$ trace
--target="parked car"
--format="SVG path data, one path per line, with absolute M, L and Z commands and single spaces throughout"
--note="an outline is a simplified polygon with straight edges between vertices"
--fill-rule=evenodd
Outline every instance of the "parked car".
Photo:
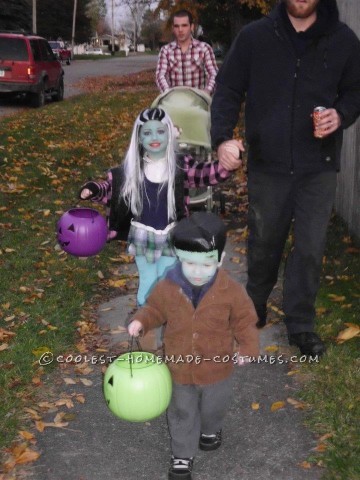
M 99 47 L 89 47 L 85 52 L 86 55 L 102 55 L 107 54 L 103 52 L 103 50 Z
M 52 98 L 57 101 L 63 100 L 64 94 L 64 72 L 60 62 L 56 57 L 46 39 L 35 35 L 30 35 L 22 33 L 10 33 L 0 32 L 0 94 L 25 94 L 31 99 L 31 104 L 35 107 L 40 107 L 44 105 L 46 95 L 51 95 Z
M 66 47 L 63 41 L 49 41 L 49 44 L 55 54 L 61 62 L 65 61 L 67 65 L 70 65 L 71 61 L 71 50 L 67 48 Z

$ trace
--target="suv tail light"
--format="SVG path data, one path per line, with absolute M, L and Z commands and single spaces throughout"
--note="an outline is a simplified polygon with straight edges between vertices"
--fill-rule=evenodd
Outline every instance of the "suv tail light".
M 28 66 L 27 70 L 28 78 L 32 80 L 36 78 L 35 69 L 35 67 L 33 66 Z

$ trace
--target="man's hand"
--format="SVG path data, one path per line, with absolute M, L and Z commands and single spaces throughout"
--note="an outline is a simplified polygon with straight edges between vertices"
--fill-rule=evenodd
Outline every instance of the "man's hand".
M 319 133 L 319 138 L 323 138 L 328 136 L 336 131 L 341 125 L 341 118 L 337 111 L 333 108 L 329 108 L 319 113 L 318 120 L 316 124 L 316 129 Z
M 136 337 L 138 337 L 143 327 L 142 323 L 141 322 L 137 320 L 133 320 L 128 326 L 128 331 L 129 335 Z
M 217 152 L 218 158 L 220 163 L 225 169 L 230 170 L 234 170 L 238 168 L 242 165 L 241 154 L 245 149 L 241 140 L 230 140 L 224 142 L 219 145 Z

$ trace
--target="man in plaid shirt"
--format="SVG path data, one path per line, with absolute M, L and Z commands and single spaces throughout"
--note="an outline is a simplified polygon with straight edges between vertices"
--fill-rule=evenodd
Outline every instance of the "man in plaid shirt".
M 181 10 L 173 14 L 172 30 L 176 40 L 164 46 L 160 51 L 156 72 L 156 83 L 162 93 L 169 89 L 176 86 L 187 86 L 197 88 L 205 91 L 210 95 L 214 92 L 215 78 L 218 71 L 214 54 L 212 48 L 207 43 L 198 41 L 192 37 L 194 27 L 193 18 L 190 12 L 186 10 Z

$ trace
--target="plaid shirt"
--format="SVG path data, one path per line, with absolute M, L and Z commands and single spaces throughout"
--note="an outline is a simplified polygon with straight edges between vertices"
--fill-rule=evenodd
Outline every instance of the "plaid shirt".
M 144 255 L 149 263 L 155 263 L 161 255 L 171 256 L 175 255 L 169 241 L 169 226 L 163 231 L 153 230 L 136 222 L 131 225 L 128 239 L 129 253 L 136 255 Z M 189 214 L 188 206 L 190 202 L 189 188 L 199 188 L 217 184 L 224 181 L 231 176 L 232 172 L 225 169 L 218 161 L 211 162 L 199 162 L 189 155 L 184 156 L 184 169 L 185 173 L 184 186 L 184 202 L 186 214 Z M 111 186 L 112 180 L 111 173 L 109 171 L 107 181 L 99 182 L 94 182 L 100 191 L 91 197 L 91 201 L 104 203 L 109 207 L 112 191 Z M 108 235 L 108 239 L 115 238 L 116 232 L 110 231 Z
M 182 53 L 180 46 L 175 41 L 168 44 L 161 48 L 158 60 L 156 72 L 156 83 L 161 92 L 163 92 L 175 86 L 187 86 L 201 89 L 205 89 L 212 93 L 215 86 L 215 78 L 218 70 L 214 54 L 212 48 L 206 43 L 193 39 L 186 53 Z

